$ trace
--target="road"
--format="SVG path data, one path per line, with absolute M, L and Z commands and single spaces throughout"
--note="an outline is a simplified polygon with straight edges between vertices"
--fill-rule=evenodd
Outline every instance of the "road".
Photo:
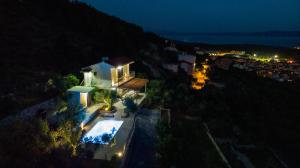
M 155 126 L 160 116 L 160 113 L 155 111 L 144 109 L 143 109 L 137 117 L 136 124 L 136 129 L 133 137 L 132 144 L 132 152 L 130 153 L 128 157 L 129 162 L 127 167 L 132 168 L 141 168 L 139 167 L 148 168 L 159 167 L 158 162 L 155 157 L 155 151 L 156 135 L 156 131 Z

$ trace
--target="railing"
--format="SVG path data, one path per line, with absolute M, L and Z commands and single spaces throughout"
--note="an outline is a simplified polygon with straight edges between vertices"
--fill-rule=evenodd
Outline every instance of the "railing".
M 135 77 L 135 72 L 134 71 L 130 71 L 129 75 L 121 76 L 123 77 L 118 78 L 118 85 L 120 85 L 126 82 Z
M 83 86 L 84 84 L 84 80 L 82 80 L 82 81 L 79 85 L 79 86 Z
M 136 119 L 139 114 L 139 111 L 136 111 L 136 113 L 134 113 L 133 122 L 133 124 L 130 130 L 129 135 L 126 140 L 125 148 L 123 154 L 124 152 L 123 156 L 124 156 L 121 160 L 120 166 L 118 167 L 123 168 L 129 167 L 128 166 L 128 165 L 131 153 L 132 153 L 133 148 L 132 148 L 134 135 L 136 128 L 136 120 L 138 119 Z
M 129 78 L 134 78 L 135 76 L 135 71 L 130 71 L 129 76 Z

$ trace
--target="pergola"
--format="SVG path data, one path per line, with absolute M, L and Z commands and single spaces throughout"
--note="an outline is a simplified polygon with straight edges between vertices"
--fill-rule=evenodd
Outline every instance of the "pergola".
M 129 81 L 124 83 L 119 86 L 118 87 L 118 88 L 125 89 L 133 90 L 138 91 L 142 89 L 144 86 L 146 91 L 146 86 L 145 88 L 146 84 L 150 81 L 148 79 L 134 78 L 132 79 Z

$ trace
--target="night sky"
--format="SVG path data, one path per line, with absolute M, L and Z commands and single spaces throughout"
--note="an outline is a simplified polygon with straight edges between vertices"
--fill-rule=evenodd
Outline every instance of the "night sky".
M 269 31 L 277 30 L 284 31 L 291 31 L 300 30 L 300 0 L 80 0 L 90 4 L 101 11 L 118 17 L 122 19 L 142 26 L 145 30 L 154 31 L 190 32 L 246 32 Z

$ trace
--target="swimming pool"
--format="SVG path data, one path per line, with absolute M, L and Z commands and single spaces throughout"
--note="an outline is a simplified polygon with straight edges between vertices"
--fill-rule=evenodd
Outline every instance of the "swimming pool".
M 81 141 L 84 143 L 88 143 L 89 142 L 97 144 L 108 144 L 115 135 L 123 123 L 123 121 L 111 120 L 105 120 L 97 122 L 97 123 L 93 128 L 84 135 Z

